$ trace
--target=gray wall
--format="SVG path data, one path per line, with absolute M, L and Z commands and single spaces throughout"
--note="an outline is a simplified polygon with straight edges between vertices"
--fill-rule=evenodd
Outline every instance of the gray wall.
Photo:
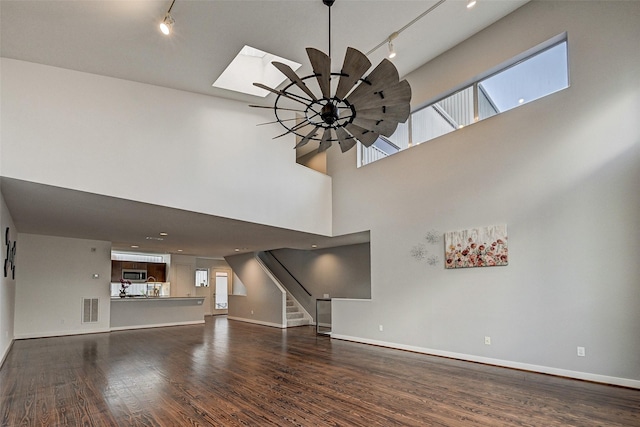
M 227 257 L 225 259 L 244 286 L 247 295 L 229 295 L 229 305 L 228 316 L 232 319 L 241 320 L 271 326 L 282 327 L 286 326 L 286 320 L 282 318 L 285 302 L 285 295 L 264 270 L 255 257 L 253 253 L 249 253 Z
M 533 1 L 407 76 L 412 88 L 415 106 L 442 95 L 446 91 L 563 32 L 568 31 L 570 88 L 358 169 L 354 150 L 345 154 L 329 149 L 329 173 L 333 179 L 334 235 L 371 229 L 372 301 L 333 301 L 333 332 L 339 337 L 521 368 L 640 387 L 640 264 L 637 259 L 640 248 L 640 60 L 637 49 L 640 38 L 640 2 L 599 2 Z M 431 245 L 424 239 L 428 230 L 443 232 L 497 224 L 508 224 L 511 263 L 505 267 L 444 270 L 442 244 Z M 441 259 L 434 267 L 411 256 L 411 249 L 421 244 Z M 576 346 L 586 347 L 586 357 L 577 357 Z M 484 336 L 491 336 L 492 345 L 484 345 Z
M 309 250 L 282 249 L 271 251 L 286 268 L 312 295 L 310 296 L 297 285 L 277 262 L 267 262 L 274 274 L 312 316 L 315 316 L 315 300 L 328 294 L 330 298 L 348 298 L 367 299 L 371 297 L 370 250 L 369 243 L 323 249 Z
M 110 318 L 111 242 L 58 237 L 19 233 L 18 264 L 16 276 L 15 321 L 15 339 L 104 332 L 109 330 Z M 82 323 L 83 298 L 99 298 L 98 319 L 97 323 Z

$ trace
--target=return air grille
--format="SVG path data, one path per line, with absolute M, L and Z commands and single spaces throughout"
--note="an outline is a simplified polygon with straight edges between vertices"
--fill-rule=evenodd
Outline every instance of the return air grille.
M 82 323 L 93 323 L 98 322 L 98 314 L 99 298 L 83 298 Z

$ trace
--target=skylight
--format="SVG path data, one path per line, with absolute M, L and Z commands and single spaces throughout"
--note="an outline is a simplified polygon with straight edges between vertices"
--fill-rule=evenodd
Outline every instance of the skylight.
M 286 77 L 279 71 L 271 65 L 271 61 L 278 61 L 289 65 L 294 71 L 301 67 L 301 64 L 277 56 L 249 46 L 245 45 L 235 58 L 213 84 L 213 87 L 220 88 L 262 97 L 266 97 L 270 92 L 253 86 L 253 82 L 259 82 L 271 87 L 276 87 L 285 81 Z

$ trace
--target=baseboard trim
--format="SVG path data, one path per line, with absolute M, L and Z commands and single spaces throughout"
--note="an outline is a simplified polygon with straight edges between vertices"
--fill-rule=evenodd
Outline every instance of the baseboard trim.
M 3 355 L 1 360 L 0 361 L 0 369 L 1 369 L 12 347 L 15 340 L 15 339 L 16 338 L 12 339 Z
M 182 326 L 189 325 L 204 324 L 206 320 L 199 320 L 197 321 L 191 321 L 177 322 L 165 323 L 142 325 L 135 325 L 115 327 L 110 328 L 110 331 L 133 330 L 138 329 L 157 328 L 161 327 Z
M 636 380 L 602 375 L 543 366 L 504 360 L 471 355 L 460 353 L 438 350 L 382 341 L 332 333 L 331 338 L 373 345 L 431 355 L 503 367 L 569 378 L 630 388 L 640 389 L 640 381 Z
M 111 330 L 107 328 L 100 328 L 102 329 L 83 331 L 61 331 L 45 333 L 29 334 L 19 334 L 15 335 L 15 339 L 26 339 L 47 338 L 65 336 L 80 335 L 102 333 L 107 333 Z
M 249 323 L 278 328 L 282 329 L 286 329 L 286 325 L 279 324 L 270 322 L 266 322 L 252 319 L 249 319 L 231 316 L 226 316 L 230 320 L 234 320 Z

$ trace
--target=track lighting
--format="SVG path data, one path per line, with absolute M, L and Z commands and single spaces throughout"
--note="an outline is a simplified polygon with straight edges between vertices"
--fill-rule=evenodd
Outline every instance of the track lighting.
M 388 58 L 391 59 L 395 57 L 396 56 L 396 52 L 393 45 L 392 41 L 397 38 L 399 34 L 398 32 L 393 32 L 388 38 Z
M 468 0 L 467 6 L 465 6 L 469 9 L 475 6 L 477 2 L 477 0 Z
M 393 59 L 396 55 L 396 51 L 395 50 L 392 42 L 390 40 L 388 43 L 388 57 L 389 59 Z
M 163 20 L 159 25 L 160 29 L 163 34 L 168 35 L 171 33 L 173 25 L 175 22 L 174 18 L 172 17 L 170 13 L 173 6 L 175 2 L 175 0 L 173 0 Z

